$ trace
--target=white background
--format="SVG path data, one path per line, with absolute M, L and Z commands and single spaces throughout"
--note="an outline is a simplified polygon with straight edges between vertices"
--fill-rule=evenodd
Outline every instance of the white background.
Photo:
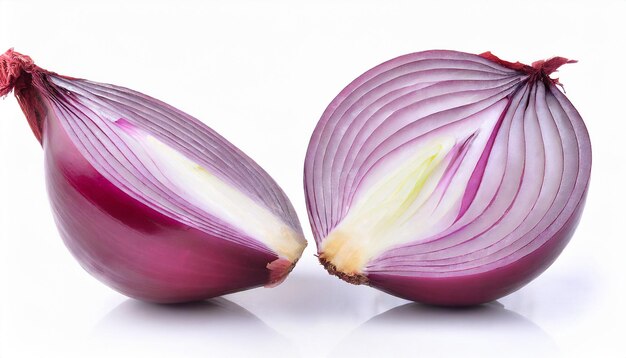
M 224 1 L 218 2 L 164 1 L 59 1 L 39 2 L 0 0 L 0 52 L 11 47 L 31 56 L 40 66 L 63 74 L 126 86 L 157 97 L 203 120 L 251 156 L 275 178 L 289 196 L 297 210 L 310 243 L 300 263 L 285 283 L 275 289 L 256 289 L 200 304 L 170 307 L 151 305 L 128 299 L 99 283 L 82 270 L 63 245 L 54 225 L 45 193 L 41 150 L 12 95 L 0 101 L 0 357 L 228 357 L 232 356 L 315 357 L 383 356 L 388 357 L 524 356 L 601 357 L 626 357 L 624 342 L 626 314 L 625 159 L 626 116 L 624 109 L 626 9 L 625 1 L 511 1 L 442 1 L 427 5 L 412 1 L 310 1 Z M 591 188 L 582 221 L 572 241 L 554 265 L 525 288 L 492 304 L 465 310 L 447 310 L 412 304 L 367 287 L 354 287 L 328 275 L 316 262 L 305 209 L 301 172 L 309 136 L 327 104 L 348 83 L 370 67 L 400 54 L 429 49 L 451 49 L 477 53 L 489 50 L 506 60 L 528 62 L 556 55 L 580 60 L 578 64 L 564 66 L 559 73 L 569 97 L 585 119 L 592 137 L 594 159 Z

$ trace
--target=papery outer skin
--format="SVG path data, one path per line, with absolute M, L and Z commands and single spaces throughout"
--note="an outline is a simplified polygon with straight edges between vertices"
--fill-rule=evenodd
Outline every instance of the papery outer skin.
M 304 180 L 308 214 L 317 245 L 321 262 L 330 273 L 354 284 L 365 284 L 405 299 L 437 305 L 461 306 L 485 303 L 507 295 L 525 285 L 549 267 L 562 251 L 572 236 L 582 213 L 587 192 L 591 165 L 591 148 L 587 131 L 579 115 L 571 104 L 556 88 L 561 83 L 547 76 L 561 65 L 576 62 L 560 57 L 536 62 L 531 66 L 499 60 L 489 53 L 479 56 L 452 51 L 437 50 L 404 55 L 372 68 L 356 79 L 340 92 L 325 111 L 312 136 L 305 163 L 305 176 Z M 347 146 L 354 152 L 354 136 L 345 144 L 337 141 L 352 130 L 352 125 L 361 115 L 372 116 L 379 113 L 397 113 L 375 103 L 395 91 L 403 93 L 406 87 L 394 87 L 389 83 L 409 74 L 398 70 L 396 75 L 390 72 L 404 66 L 412 66 L 421 59 L 436 60 L 441 59 L 460 59 L 482 64 L 486 58 L 496 68 L 492 74 L 511 74 L 521 79 L 523 83 L 538 83 L 560 103 L 572 124 L 578 143 L 578 170 L 572 196 L 563 210 L 564 214 L 559 214 L 546 230 L 558 228 L 543 244 L 511 262 L 505 255 L 502 264 L 489 263 L 490 267 L 478 273 L 481 264 L 476 260 L 477 269 L 470 273 L 465 273 L 461 270 L 438 273 L 436 269 L 425 274 L 420 273 L 422 267 L 428 268 L 428 258 L 411 272 L 410 256 L 419 254 L 406 254 L 394 267 L 407 266 L 386 274 L 383 260 L 392 260 L 395 255 L 402 255 L 403 251 L 411 243 L 401 244 L 390 249 L 371 261 L 361 272 L 351 273 L 338 272 L 336 266 L 325 257 L 323 246 L 328 234 L 341 225 L 353 202 L 353 194 L 359 190 L 360 181 L 351 182 L 343 178 L 363 169 L 355 165 L 359 159 L 349 159 L 345 152 Z M 356 129 L 360 135 L 364 133 L 372 136 L 375 130 L 362 121 Z M 390 82 L 381 82 L 371 88 L 368 83 L 379 77 Z M 343 171 L 338 182 L 332 176 L 343 166 Z M 347 107 L 343 103 L 356 92 Z M 365 98 L 375 91 L 381 91 L 371 98 Z M 392 101 L 383 102 L 384 106 L 391 107 Z M 372 155 L 357 152 L 356 157 Z M 358 149 L 366 148 L 366 144 L 359 143 Z M 334 156 L 341 154 L 338 165 Z M 350 118 L 343 122 L 339 122 L 342 116 Z M 340 119 L 331 120 L 336 112 Z M 506 97 L 510 101 L 514 94 L 510 94 Z M 537 243 L 533 240 L 527 246 Z M 337 183 L 343 187 L 337 189 Z
M 95 277 L 125 295 L 142 300 L 161 303 L 174 303 L 200 300 L 261 286 L 272 287 L 282 282 L 293 268 L 306 244 L 295 211 L 278 185 L 251 159 L 223 138 L 197 120 L 158 100 L 127 89 L 63 76 L 44 70 L 33 64 L 30 58 L 9 50 L 0 57 L 0 91 L 3 96 L 13 89 L 35 136 L 43 146 L 46 182 L 54 217 L 65 244 L 83 267 Z M 178 135 L 169 128 L 168 141 L 187 140 L 181 133 L 194 126 L 195 143 L 191 146 L 186 142 L 174 143 L 182 147 L 209 146 L 220 155 L 218 164 L 227 163 L 220 170 L 221 180 L 250 198 L 270 212 L 289 230 L 290 247 L 299 248 L 298 252 L 290 251 L 288 260 L 272 248 L 211 213 L 205 213 L 200 222 L 194 218 L 204 214 L 198 208 L 182 209 L 182 214 L 191 213 L 194 217 L 177 217 L 138 194 L 116 184 L 95 166 L 100 164 L 89 161 L 76 136 L 76 128 L 67 127 L 72 120 L 91 121 L 87 115 L 79 118 L 59 117 L 68 109 L 77 113 L 87 110 L 93 115 L 105 116 L 118 110 L 124 111 L 157 111 L 161 119 L 166 118 L 165 129 L 184 121 L 186 127 Z M 84 88 L 82 96 L 53 82 L 58 81 L 69 85 L 81 83 L 95 90 L 117 92 L 117 100 L 126 100 L 131 107 L 125 108 L 123 103 L 101 98 L 101 105 L 91 111 Z M 213 153 L 187 151 L 185 155 L 198 163 L 198 168 L 210 173 L 203 165 Z M 156 119 L 148 119 L 144 123 L 138 115 L 131 117 L 134 124 L 153 125 Z M 248 173 L 245 183 L 236 181 L 243 173 Z M 210 231 L 200 225 L 212 220 Z M 184 197 L 177 196 L 178 203 L 185 201 Z M 209 138 L 203 144 L 198 138 Z M 137 154 L 124 153 L 131 157 Z

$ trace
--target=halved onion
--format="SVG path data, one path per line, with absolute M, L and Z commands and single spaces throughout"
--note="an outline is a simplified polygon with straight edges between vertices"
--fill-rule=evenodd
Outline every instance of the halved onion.
M 346 87 L 326 109 L 311 138 L 304 167 L 304 183 L 308 211 L 321 262 L 329 272 L 351 283 L 368 285 L 410 300 L 446 305 L 476 304 L 496 299 L 516 290 L 543 272 L 556 258 L 570 239 L 581 215 L 588 186 L 591 166 L 591 145 L 585 125 L 577 111 L 557 87 L 558 81 L 548 76 L 560 66 L 572 61 L 559 57 L 537 62 L 531 66 L 503 61 L 489 53 L 475 55 L 452 51 L 427 51 L 398 57 L 369 70 Z
M 160 101 L 127 88 L 59 75 L 36 66 L 29 57 L 10 50 L 0 56 L 0 97 L 13 90 L 37 139 L 41 142 L 44 150 L 47 185 L 54 216 L 61 235 L 69 249 L 87 271 L 111 287 L 133 298 L 166 303 L 200 300 L 254 287 L 276 285 L 283 281 L 302 254 L 306 243 L 294 209 L 285 194 L 269 175 L 250 158 L 221 136 L 196 119 Z

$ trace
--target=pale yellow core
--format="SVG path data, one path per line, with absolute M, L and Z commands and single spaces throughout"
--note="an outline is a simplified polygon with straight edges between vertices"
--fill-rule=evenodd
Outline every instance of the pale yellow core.
M 219 218 L 253 238 L 263 243 L 280 256 L 293 262 L 299 258 L 306 245 L 306 241 L 302 235 L 293 229 L 265 207 L 259 204 L 250 197 L 174 149 L 150 135 L 145 134 L 142 143 L 159 168 L 160 173 L 164 176 L 158 180 L 165 180 L 177 187 L 182 196 L 193 205 Z
M 348 274 L 358 274 L 371 259 L 392 245 L 409 241 L 420 229 L 415 219 L 426 200 L 431 196 L 442 176 L 445 168 L 442 164 L 455 142 L 453 138 L 440 138 L 435 142 L 421 146 L 411 158 L 402 162 L 376 183 L 360 197 L 343 220 L 327 237 L 322 244 L 321 256 L 335 265 L 338 270 Z

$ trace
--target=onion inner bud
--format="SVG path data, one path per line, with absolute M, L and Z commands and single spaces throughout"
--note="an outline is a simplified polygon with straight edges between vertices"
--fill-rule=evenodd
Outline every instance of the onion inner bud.
M 322 243 L 322 253 L 320 257 L 346 275 L 357 275 L 363 271 L 367 263 L 392 247 L 411 242 L 420 242 L 429 236 L 451 225 L 458 216 L 465 190 L 471 176 L 508 101 L 502 100 L 477 115 L 467 118 L 464 123 L 443 127 L 410 143 L 396 154 L 388 157 L 365 177 L 346 216 Z

